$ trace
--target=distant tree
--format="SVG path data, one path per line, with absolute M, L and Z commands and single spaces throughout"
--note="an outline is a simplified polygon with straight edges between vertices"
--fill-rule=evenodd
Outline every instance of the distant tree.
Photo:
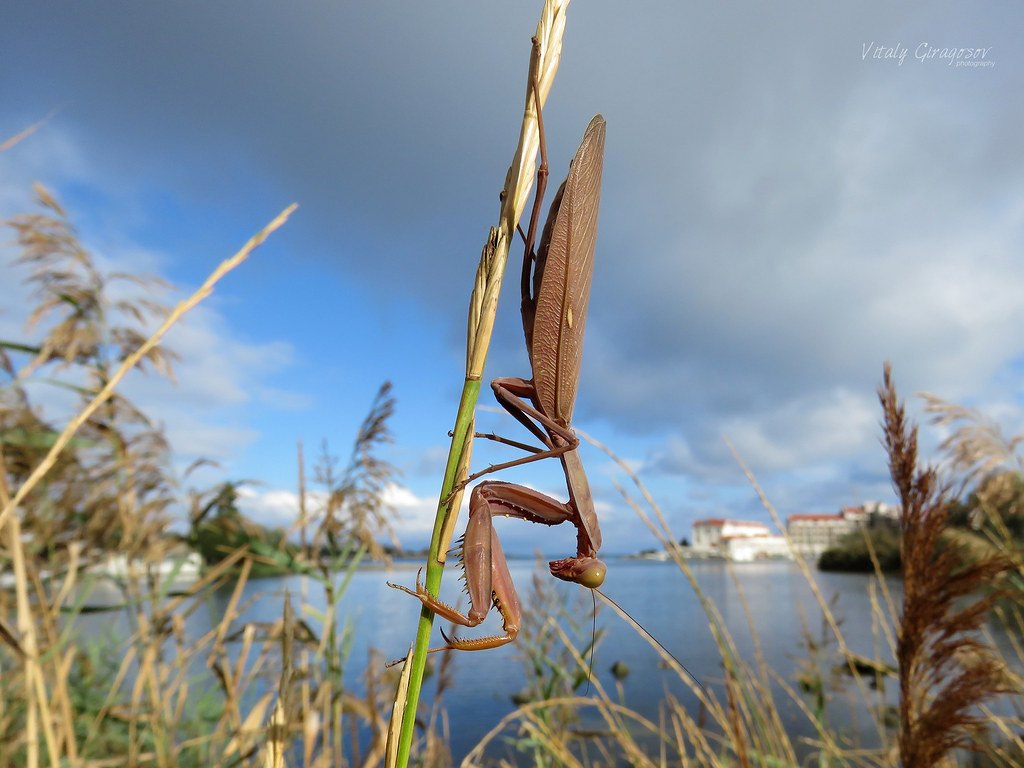
M 978 530 L 984 530 L 999 535 L 1005 530 L 1011 538 L 1019 540 L 1024 537 L 1024 477 L 1017 471 L 997 470 L 980 480 L 966 499 L 956 505 L 956 524 Z
M 818 566 L 823 571 L 858 572 L 867 573 L 875 571 L 868 545 L 869 542 L 883 572 L 898 572 L 900 568 L 900 537 L 898 532 L 889 528 L 878 528 L 864 531 L 858 530 L 844 536 L 836 547 L 826 550 L 819 559 Z
M 239 547 L 247 547 L 251 540 L 266 540 L 266 530 L 243 516 L 237 506 L 239 488 L 253 481 L 225 481 L 204 492 L 192 491 L 188 540 L 191 547 L 200 553 L 208 564 L 218 562 Z

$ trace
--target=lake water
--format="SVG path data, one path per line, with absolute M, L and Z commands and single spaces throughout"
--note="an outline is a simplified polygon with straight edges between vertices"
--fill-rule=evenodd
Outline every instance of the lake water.
M 769 667 L 795 685 L 795 674 L 801 659 L 806 659 L 805 629 L 816 642 L 822 640 L 822 613 L 797 565 L 782 560 L 731 565 L 720 561 L 692 561 L 691 566 L 704 593 L 715 603 L 743 661 L 754 664 L 755 642 L 748 623 L 748 609 Z M 721 690 L 722 664 L 707 619 L 694 592 L 675 563 L 609 559 L 609 573 L 603 589 L 660 640 L 704 685 Z M 403 656 L 413 638 L 419 614 L 416 600 L 385 585 L 387 580 L 413 586 L 418 565 L 398 563 L 388 570 L 367 569 L 356 572 L 339 609 L 354 631 L 352 650 L 346 670 L 346 684 L 360 690 L 371 646 L 390 659 Z M 495 650 L 456 653 L 452 688 L 445 692 L 444 703 L 451 724 L 450 743 L 456 765 L 503 716 L 515 709 L 510 697 L 525 688 L 527 679 L 518 642 Z M 595 675 L 608 690 L 615 690 L 610 667 L 619 660 L 631 670 L 623 685 L 627 705 L 656 721 L 659 704 L 669 692 L 695 713 L 698 701 L 674 674 L 663 669 L 653 648 L 609 608 L 602 607 L 597 624 L 607 633 L 595 652 Z M 835 601 L 833 608 L 851 650 L 869 658 L 877 657 L 879 640 L 871 618 L 870 577 L 860 575 L 814 573 L 825 599 Z M 303 583 L 299 577 L 250 581 L 243 600 L 260 595 L 243 616 L 243 620 L 272 622 L 280 617 L 286 591 L 295 603 Z M 569 605 L 589 606 L 589 601 L 576 602 L 583 588 L 554 580 L 532 560 L 511 560 L 510 569 L 525 610 L 529 610 L 532 577 L 538 572 Z M 866 747 L 878 741 L 868 718 L 833 712 L 833 719 Z M 779 707 L 794 737 L 813 735 L 813 729 L 787 695 L 777 691 Z M 442 586 L 441 599 L 454 604 L 459 601 L 461 581 L 449 570 Z M 460 632 L 466 637 L 500 631 L 500 623 L 494 614 L 481 627 Z M 230 597 L 230 588 L 215 594 L 211 614 L 217 617 Z M 188 628 L 198 636 L 207 620 L 195 613 Z M 323 598 L 309 582 L 309 603 L 322 609 Z M 423 701 L 433 696 L 435 680 L 425 681 Z M 899 581 L 890 581 L 890 587 L 898 595 Z M 880 656 L 890 661 L 890 653 L 883 647 Z M 896 685 L 892 684 L 889 698 L 894 702 Z M 441 641 L 435 621 L 434 642 Z M 823 668 L 826 676 L 833 659 Z

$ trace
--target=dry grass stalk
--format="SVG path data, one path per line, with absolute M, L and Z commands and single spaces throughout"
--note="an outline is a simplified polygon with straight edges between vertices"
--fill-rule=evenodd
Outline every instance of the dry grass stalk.
M 978 410 L 947 402 L 931 393 L 918 393 L 925 402 L 925 412 L 932 414 L 932 424 L 952 430 L 940 446 L 949 458 L 953 470 L 963 474 L 967 485 L 976 482 L 990 475 L 997 468 L 1008 467 L 1019 473 L 1024 469 L 1024 459 L 1017 455 L 1017 450 L 1024 441 L 1024 433 L 1008 437 L 1004 435 L 1000 424 L 986 417 Z
M 235 255 L 221 263 L 193 295 L 176 306 L 156 331 L 137 348 L 127 356 L 91 400 L 70 422 L 55 440 L 52 447 L 0 513 L 0 527 L 36 485 L 50 470 L 73 436 L 103 404 L 111 398 L 117 386 L 128 372 L 149 356 L 165 334 L 184 314 L 212 292 L 215 285 L 225 275 L 240 264 L 274 231 L 284 223 L 297 206 L 293 204 L 280 213 L 262 230 L 251 238 Z M 40 188 L 40 194 L 44 201 L 53 199 Z
M 312 543 L 307 535 L 300 573 L 322 573 L 329 598 L 318 636 L 286 600 L 283 617 L 263 625 L 238 621 L 258 596 L 242 600 L 253 560 L 247 547 L 229 553 L 183 592 L 171 595 L 154 570 L 169 556 L 165 509 L 173 499 L 165 438 L 134 405 L 113 390 L 129 368 L 144 361 L 169 376 L 172 354 L 158 346 L 160 336 L 289 215 L 289 209 L 214 272 L 196 294 L 169 313 L 153 335 L 136 329 L 156 327 L 159 307 L 139 298 L 132 303 L 106 301 L 109 277 L 99 273 L 56 200 L 40 187 L 37 194 L 45 212 L 12 220 L 36 291 L 37 307 L 31 318 L 50 324 L 40 344 L 0 343 L 0 371 L 11 383 L 0 390 L 0 563 L 12 562 L 13 590 L 0 589 L 0 751 L 16 765 L 116 766 L 125 764 L 154 766 L 290 764 L 296 753 L 303 768 L 378 764 L 383 753 L 384 712 L 395 683 L 375 659 L 368 668 L 365 697 L 344 688 L 342 674 L 349 634 L 335 631 L 339 600 L 352 565 L 336 584 L 334 573 L 359 546 L 370 547 L 389 523 L 382 497 L 394 469 L 375 454 L 391 438 L 387 425 L 395 405 L 385 384 L 359 433 L 347 468 L 323 496 L 331 514 L 307 514 L 304 492 L 299 525 L 316 519 Z M 82 567 L 115 552 L 143 566 L 121 582 L 122 600 L 111 616 L 127 624 L 127 634 L 109 647 L 79 636 L 84 617 L 79 609 L 97 577 L 83 575 Z M 45 367 L 62 367 L 83 386 L 82 408 L 62 434 L 35 414 L 23 384 Z M 197 638 L 186 623 L 229 579 L 236 587 L 211 627 Z M 213 509 L 230 507 L 238 484 L 230 484 L 192 496 L 194 522 Z M 330 564 L 323 557 L 332 536 L 350 545 Z M 14 354 L 32 357 L 19 373 L 11 359 Z M 364 750 L 358 741 L 362 724 L 371 732 Z M 319 614 L 307 601 L 302 613 Z M 208 672 L 196 674 L 204 660 Z
M 54 109 L 45 117 L 41 120 L 27 127 L 17 134 L 3 141 L 0 145 L 0 152 L 8 150 L 37 131 L 41 127 L 47 123 L 60 109 Z
M 849 647 L 831 606 L 823 594 L 806 560 L 792 545 L 788 532 L 776 510 L 754 475 L 726 437 L 725 442 L 779 531 L 782 534 L 794 555 L 794 559 L 822 612 L 822 616 L 838 646 L 839 652 L 857 688 L 862 701 L 869 708 L 874 703 L 869 684 L 857 668 L 858 656 Z M 878 737 L 884 744 L 887 738 L 884 723 L 877 717 L 873 722 Z M 885 590 L 883 574 L 877 564 L 875 576 Z M 888 626 L 890 622 L 873 612 L 873 621 L 878 620 L 882 626 Z M 894 621 L 892 613 L 889 619 Z
M 768 667 L 763 656 L 759 655 L 753 668 L 742 661 L 735 644 L 714 604 L 704 596 L 659 507 L 630 466 L 599 442 L 577 430 L 580 435 L 609 455 L 634 483 L 658 522 L 654 523 L 646 511 L 620 487 L 624 498 L 672 556 L 701 601 L 720 652 L 725 673 L 725 703 L 721 702 L 716 694 L 696 687 L 675 661 L 663 656 L 668 667 L 676 670 L 680 680 L 686 683 L 703 704 L 700 719 L 672 700 L 668 700 L 669 726 L 663 733 L 664 743 L 676 750 L 685 766 L 689 755 L 693 765 L 775 764 L 796 765 L 797 752 L 787 732 L 784 719 L 769 682 L 779 685 L 817 731 L 820 760 L 832 759 L 856 765 L 888 766 L 894 764 L 882 715 L 884 698 L 880 691 L 871 692 L 868 678 L 855 666 L 859 657 L 850 650 L 829 602 L 824 599 L 806 563 L 800 564 L 820 607 L 825 624 L 839 645 L 839 654 L 856 685 L 859 697 L 868 710 L 880 713 L 872 722 L 881 742 L 880 749 L 855 751 L 830 730 L 822 714 L 807 707 L 800 693 Z M 888 632 L 889 620 L 876 602 L 872 619 L 883 636 Z M 753 477 L 747 474 L 775 520 L 779 519 Z M 758 647 L 757 629 L 748 617 L 748 625 Z
M 384 492 L 396 473 L 394 466 L 378 457 L 377 453 L 382 446 L 394 442 L 388 424 L 395 411 L 395 400 L 391 393 L 391 382 L 385 382 L 377 392 L 368 414 L 359 428 L 349 460 L 340 476 L 336 472 L 334 459 L 330 455 L 325 444 L 315 467 L 315 479 L 325 490 L 326 496 L 316 534 L 309 544 L 315 550 L 330 543 L 351 540 L 365 548 L 374 559 L 386 560 L 385 552 L 379 541 L 379 534 L 385 533 L 397 547 L 398 543 L 391 525 L 393 510 L 384 503 Z

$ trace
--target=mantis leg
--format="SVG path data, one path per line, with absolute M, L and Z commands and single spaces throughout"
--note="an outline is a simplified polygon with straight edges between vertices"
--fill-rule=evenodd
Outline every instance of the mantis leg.
M 466 627 L 475 627 L 483 621 L 493 604 L 502 616 L 505 634 L 469 639 L 444 637 L 448 647 L 463 650 L 478 650 L 498 647 L 515 640 L 521 625 L 521 610 L 518 597 L 492 520 L 493 514 L 507 514 L 492 507 L 485 486 L 509 484 L 485 483 L 477 487 L 471 497 L 469 519 L 462 544 L 461 555 L 465 573 L 466 589 L 470 598 L 470 609 L 467 615 L 430 594 L 421 585 L 418 577 L 415 591 L 400 585 L 388 584 L 415 597 L 436 614 L 448 620 Z
M 497 647 L 513 641 L 521 627 L 521 607 L 493 522 L 495 516 L 513 517 L 546 525 L 556 525 L 569 520 L 576 521 L 580 517 L 573 506 L 556 500 L 532 489 L 509 483 L 494 481 L 479 484 L 474 490 L 470 502 L 469 520 L 462 545 L 462 558 L 471 608 L 466 615 L 428 593 L 418 580 L 415 591 L 399 585 L 388 584 L 415 597 L 439 616 L 466 627 L 475 627 L 483 621 L 493 604 L 502 616 L 504 634 L 471 639 L 445 638 L 448 647 L 463 650 L 479 650 Z M 578 557 L 550 562 L 551 573 L 559 578 L 592 587 L 600 586 L 606 571 L 605 564 L 593 557 Z
M 496 399 L 500 405 L 550 449 L 557 451 L 556 455 L 579 446 L 579 439 L 570 427 L 550 417 L 537 407 L 537 399 L 536 388 L 533 382 L 514 377 L 500 377 L 492 380 L 491 385 Z
M 491 381 L 497 401 L 515 418 L 543 442 L 544 448 L 536 449 L 509 441 L 502 441 L 531 452 L 528 456 L 490 466 L 469 476 L 456 486 L 449 498 L 475 480 L 484 475 L 548 458 L 560 457 L 578 448 L 580 441 L 570 427 L 560 424 L 543 413 L 535 406 L 522 398 L 534 398 L 535 390 L 532 382 L 519 378 L 498 378 Z M 542 424 L 548 431 L 542 430 L 536 422 Z

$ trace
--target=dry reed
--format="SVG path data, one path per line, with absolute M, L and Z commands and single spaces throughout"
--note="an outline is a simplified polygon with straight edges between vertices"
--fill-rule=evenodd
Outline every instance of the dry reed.
M 391 437 L 387 425 L 395 406 L 387 385 L 382 387 L 355 440 L 349 462 L 338 472 L 325 447 L 316 478 L 325 489 L 309 499 L 302 478 L 302 550 L 262 549 L 257 529 L 236 514 L 237 482 L 190 494 L 193 529 L 216 522 L 246 541 L 232 551 L 219 552 L 197 581 L 181 585 L 158 570 L 165 559 L 184 552 L 167 530 L 169 508 L 179 497 L 162 431 L 114 389 L 129 370 L 146 360 L 158 374 L 170 375 L 174 355 L 157 344 L 166 330 L 285 220 L 290 208 L 216 271 L 191 298 L 166 312 L 147 297 L 113 303 L 107 299 L 111 278 L 99 272 L 54 196 L 38 187 L 41 211 L 6 222 L 14 229 L 36 295 L 33 321 L 47 324 L 41 343 L 0 342 L 0 369 L 8 379 L 0 394 L 0 563 L 9 562 L 12 588 L 0 588 L 0 751 L 5 765 L 121 766 L 378 765 L 384 752 L 387 705 L 396 681 L 373 661 L 361 694 L 341 682 L 351 630 L 337 605 L 362 553 L 375 547 L 389 520 L 382 493 L 394 471 L 377 453 Z M 327 603 L 320 622 L 310 622 L 315 607 L 305 600 L 296 611 L 285 594 L 281 618 L 263 625 L 243 620 L 255 597 L 244 599 L 253 567 L 267 562 L 318 581 Z M 127 622 L 124 631 L 107 638 L 82 628 L 93 614 L 84 607 L 100 579 L 95 572 L 115 552 L 129 565 L 108 623 Z M 58 370 L 81 396 L 80 408 L 63 429 L 38 416 L 27 386 Z M 187 623 L 217 604 L 219 613 L 197 637 Z M 115 276 L 152 289 L 152 281 Z M 19 369 L 13 361 L 19 356 L 30 358 Z
M 976 706 L 1007 690 L 1001 662 L 991 646 L 979 639 L 979 631 L 1000 594 L 1000 579 L 1013 564 L 997 552 L 966 562 L 957 547 L 943 538 L 949 527 L 951 496 L 934 467 L 919 468 L 917 427 L 910 424 L 895 389 L 890 366 L 886 365 L 879 397 L 883 409 L 884 437 L 892 480 L 901 505 L 901 551 L 904 598 L 898 633 L 897 660 L 900 684 L 900 755 L 906 768 L 931 768 L 956 748 L 975 748 L 988 721 L 975 710 Z M 968 437 L 955 451 L 978 442 Z M 972 464 L 981 455 L 972 447 Z
M 547 700 L 532 701 L 504 718 L 463 762 L 464 766 L 484 765 L 487 747 L 501 734 L 515 732 L 517 742 L 532 745 L 536 764 L 566 765 L 617 764 L 671 766 L 798 765 L 797 754 L 810 752 L 820 765 L 910 767 L 961 764 L 957 750 L 983 751 L 986 766 L 1017 766 L 1024 752 L 1018 717 L 995 712 L 991 704 L 1006 693 L 1019 712 L 1024 687 L 1019 672 L 1024 655 L 1020 642 L 1013 657 L 1000 657 L 982 633 L 985 618 L 998 615 L 1013 641 L 1024 629 L 1020 611 L 1020 545 L 1006 538 L 967 557 L 950 525 L 951 495 L 934 469 L 918 469 L 916 429 L 908 424 L 887 367 L 880 392 L 886 445 L 893 482 L 905 511 L 902 524 L 903 602 L 891 595 L 876 560 L 875 580 L 870 582 L 875 658 L 861 657 L 849 648 L 833 605 L 824 599 L 807 564 L 800 563 L 823 616 L 822 641 L 806 641 L 812 655 L 834 644 L 845 676 L 853 680 L 864 711 L 872 718 L 879 745 L 869 748 L 848 742 L 829 726 L 826 705 L 826 681 L 809 664 L 803 681 L 812 700 L 769 667 L 759 653 L 753 666 L 742 660 L 714 604 L 704 596 L 659 508 L 630 467 L 592 438 L 631 478 L 650 509 L 651 515 L 622 489 L 624 498 L 673 557 L 702 602 L 721 656 L 725 679 L 701 689 L 657 643 L 651 646 L 701 703 L 695 713 L 670 696 L 663 702 L 658 724 L 637 716 L 595 681 L 593 698 L 579 698 L 564 690 Z M 931 411 L 973 420 L 942 446 L 958 467 L 979 483 L 973 496 L 998 531 L 1005 531 L 994 508 L 1015 510 L 1021 487 L 992 472 L 994 467 L 1017 466 L 1019 438 L 1006 440 L 990 425 L 976 429 L 979 415 L 929 399 Z M 524 626 L 521 639 L 528 652 L 548 633 L 556 633 L 578 672 L 590 670 L 584 654 L 547 614 Z M 797 750 L 781 715 L 784 701 L 796 706 L 817 734 Z M 897 717 L 891 717 L 883 686 L 888 675 L 898 676 L 900 688 Z M 578 730 L 573 725 L 586 710 L 593 710 L 607 728 Z M 552 673 L 534 665 L 535 686 L 550 685 Z M 779 518 L 751 475 L 759 496 L 777 522 Z M 637 734 L 646 734 L 646 749 L 637 750 Z M 750 620 L 749 629 L 758 648 L 756 627 Z M 551 658 L 554 652 L 547 643 L 542 653 Z

